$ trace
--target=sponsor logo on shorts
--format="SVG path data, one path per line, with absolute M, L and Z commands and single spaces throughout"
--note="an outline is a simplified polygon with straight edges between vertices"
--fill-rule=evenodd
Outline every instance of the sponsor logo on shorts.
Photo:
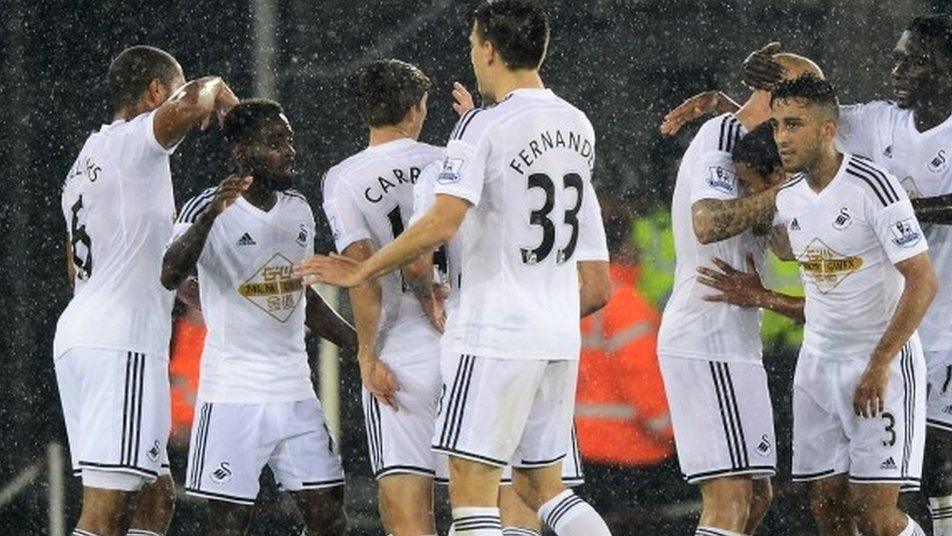
M 892 456 L 890 456 L 880 465 L 880 469 L 887 470 L 892 470 L 897 469 L 897 466 Z
M 768 456 L 772 449 L 772 445 L 769 439 L 768 435 L 764 434 L 761 439 L 761 440 L 756 449 L 759 454 L 763 456 Z
M 153 461 L 157 461 L 160 453 L 161 452 L 160 448 L 160 444 L 158 440 L 154 440 L 153 446 L 147 453 L 148 458 Z
M 229 462 L 222 462 L 211 474 L 211 479 L 215 484 L 222 485 L 231 479 L 233 475 Z
M 952 405 L 947 405 L 942 409 L 942 413 L 946 414 L 947 415 L 952 415 Z

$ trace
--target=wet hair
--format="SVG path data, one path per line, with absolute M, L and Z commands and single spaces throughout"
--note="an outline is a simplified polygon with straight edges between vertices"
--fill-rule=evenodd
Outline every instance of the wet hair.
M 952 17 L 945 15 L 929 15 L 915 17 L 908 26 L 907 30 L 919 36 L 934 47 L 940 50 L 947 60 L 952 61 Z
M 174 77 L 179 71 L 178 63 L 172 55 L 160 49 L 150 46 L 140 45 L 127 48 L 114 58 L 109 67 L 107 75 L 108 85 L 113 106 L 116 110 L 137 104 L 142 94 L 153 80 L 158 79 L 166 86 L 170 86 Z
M 253 143 L 259 139 L 266 122 L 271 120 L 280 119 L 280 115 L 284 113 L 282 106 L 274 100 L 256 98 L 244 100 L 237 105 L 226 115 L 223 126 L 223 133 L 229 145 L 239 144 L 246 145 Z
M 475 15 L 477 36 L 484 41 L 490 41 L 498 50 L 507 67 L 512 70 L 539 68 L 545 56 L 550 30 L 548 18 L 541 4 L 536 0 L 486 0 L 476 10 Z
M 429 91 L 431 83 L 428 77 L 416 66 L 396 59 L 375 60 L 361 68 L 356 77 L 356 96 L 360 115 L 370 126 L 375 127 L 398 124 L 402 121 L 411 107 L 418 105 L 425 94 Z
M 765 178 L 770 176 L 776 169 L 780 168 L 782 164 L 774 138 L 775 122 L 771 119 L 760 124 L 735 143 L 732 152 L 732 159 L 736 162 L 742 162 Z
M 834 118 L 839 118 L 839 105 L 835 86 L 829 81 L 810 74 L 807 74 L 791 80 L 785 80 L 778 83 L 773 90 L 770 103 L 772 107 L 777 100 L 802 100 L 822 108 Z

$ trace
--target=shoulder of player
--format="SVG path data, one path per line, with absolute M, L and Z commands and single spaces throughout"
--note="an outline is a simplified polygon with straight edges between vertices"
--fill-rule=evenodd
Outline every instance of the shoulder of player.
M 883 167 L 864 157 L 848 154 L 843 156 L 846 161 L 843 167 L 843 176 L 853 188 L 858 190 L 873 202 L 874 206 L 887 207 L 905 198 L 904 191 L 898 180 Z
M 743 126 L 733 114 L 726 113 L 705 121 L 700 128 L 690 144 L 697 146 L 704 153 L 717 151 L 730 153 L 736 142 L 741 136 L 743 131 Z
M 792 177 L 777 190 L 775 205 L 779 206 L 781 202 L 785 201 L 790 198 L 791 195 L 795 195 L 803 185 L 805 180 L 805 174 L 799 173 Z
M 309 208 L 311 208 L 306 196 L 298 190 L 292 188 L 282 191 L 282 194 L 290 201 L 296 203 L 302 203 Z
M 212 201 L 218 190 L 217 185 L 204 190 L 199 194 L 193 197 L 184 203 L 177 219 L 175 223 L 193 223 L 196 219 Z

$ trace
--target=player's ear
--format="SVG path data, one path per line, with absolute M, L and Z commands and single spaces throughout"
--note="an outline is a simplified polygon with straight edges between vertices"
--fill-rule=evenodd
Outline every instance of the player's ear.
M 168 89 L 162 81 L 158 78 L 153 78 L 148 85 L 146 92 L 147 93 L 146 97 L 149 104 L 156 106 L 161 105 L 165 100 L 168 95 Z

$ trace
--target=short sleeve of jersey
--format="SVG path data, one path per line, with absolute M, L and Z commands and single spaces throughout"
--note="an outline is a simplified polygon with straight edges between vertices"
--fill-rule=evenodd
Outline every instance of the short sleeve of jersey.
M 155 110 L 148 114 L 149 115 L 145 119 L 141 136 L 146 142 L 150 149 L 161 154 L 168 155 L 173 154 L 178 147 L 179 143 L 168 149 L 162 146 L 155 136 L 154 123 L 157 110 Z
M 325 194 L 323 208 L 331 230 L 337 251 L 342 252 L 350 245 L 360 240 L 372 238 L 364 218 L 357 205 L 350 188 L 336 177 L 328 176 L 325 180 Z
M 455 134 L 446 147 L 442 168 L 436 178 L 434 190 L 435 194 L 445 194 L 464 199 L 476 207 L 481 199 L 484 184 L 488 179 L 486 171 L 490 150 L 490 136 L 486 134 L 484 125 L 471 125 L 471 123 L 482 110 L 476 108 L 462 117 L 454 132 Z
M 595 190 L 590 181 L 585 183 L 583 192 L 582 205 L 579 217 L 579 241 L 576 253 L 576 260 L 581 262 L 588 261 L 608 261 L 609 257 L 605 232 L 600 206 Z
M 871 220 L 880 243 L 892 263 L 895 264 L 913 257 L 928 250 L 928 246 L 924 234 L 916 217 L 910 201 L 903 192 L 901 199 L 886 207 L 877 204 L 872 208 L 873 212 Z
M 880 101 L 871 103 L 844 105 L 839 107 L 840 115 L 836 143 L 841 152 L 853 153 L 868 157 L 872 157 L 877 151 L 877 137 L 878 119 L 886 105 Z
M 723 151 L 715 150 L 703 154 L 696 160 L 691 173 L 691 189 L 690 202 L 693 203 L 703 199 L 711 199 L 726 200 L 735 199 L 739 196 L 737 179 L 733 162 L 729 153 Z

